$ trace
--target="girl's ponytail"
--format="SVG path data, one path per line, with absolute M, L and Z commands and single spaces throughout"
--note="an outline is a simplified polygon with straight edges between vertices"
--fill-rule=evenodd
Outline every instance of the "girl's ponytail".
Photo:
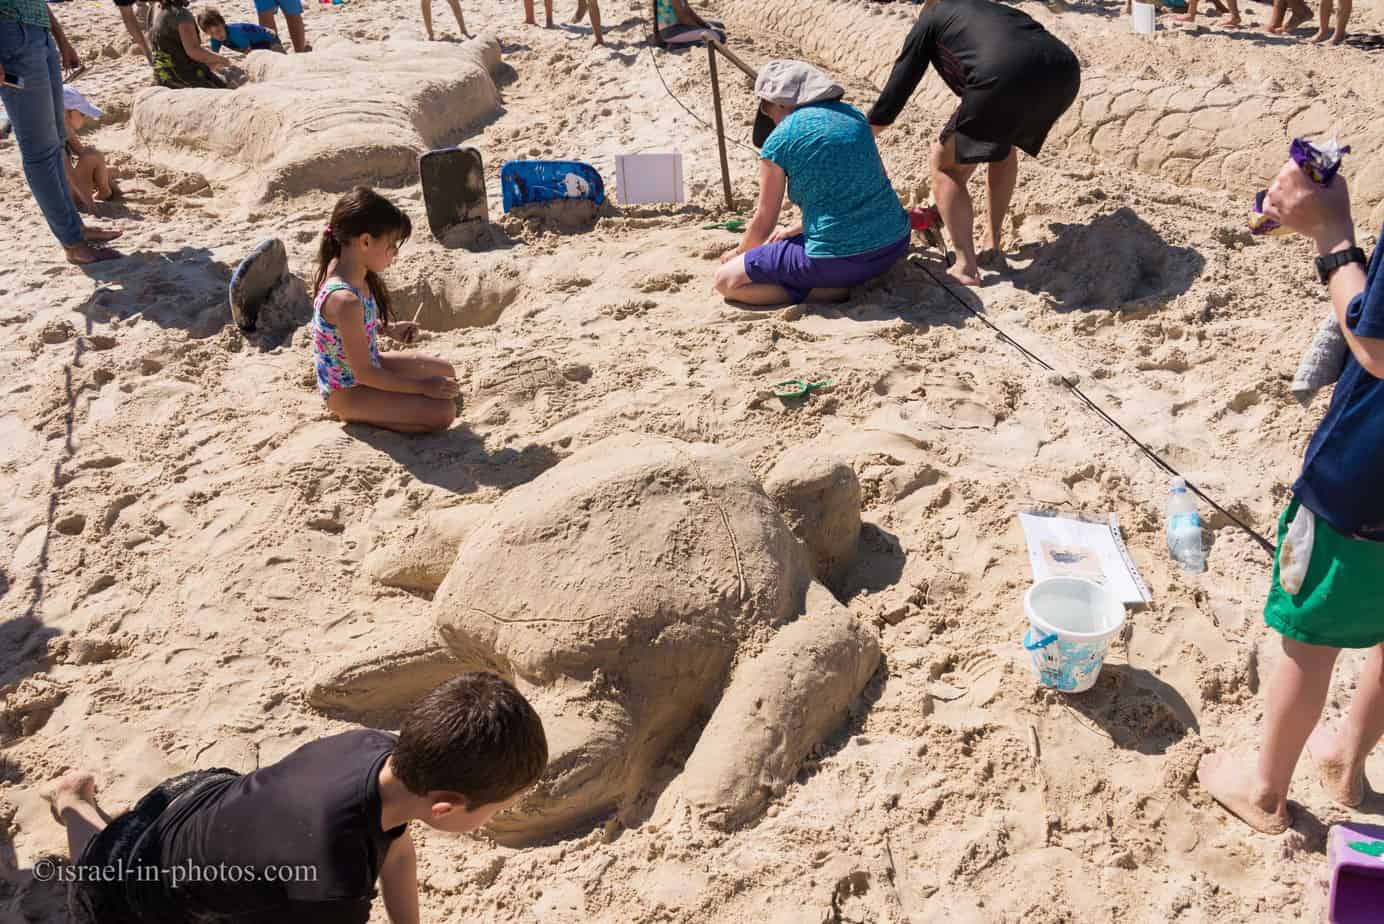
M 334 227 L 330 224 L 323 230 L 318 252 L 318 263 L 313 285 L 314 299 L 327 278 L 331 263 L 341 254 L 341 244 L 334 231 Z

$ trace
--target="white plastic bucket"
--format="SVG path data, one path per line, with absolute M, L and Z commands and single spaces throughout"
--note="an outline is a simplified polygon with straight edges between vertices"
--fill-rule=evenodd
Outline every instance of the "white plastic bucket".
M 1155 7 L 1154 3 L 1146 3 L 1135 0 L 1131 3 L 1133 31 L 1139 34 L 1154 34 L 1156 28 Z
M 1039 581 L 1030 588 L 1024 597 L 1024 608 L 1030 627 L 1023 640 L 1024 647 L 1029 653 L 1040 684 L 1066 692 L 1080 692 L 1090 689 L 1095 683 L 1111 640 L 1120 633 L 1125 619 L 1125 607 L 1117 597 L 1093 581 L 1072 577 L 1053 577 Z

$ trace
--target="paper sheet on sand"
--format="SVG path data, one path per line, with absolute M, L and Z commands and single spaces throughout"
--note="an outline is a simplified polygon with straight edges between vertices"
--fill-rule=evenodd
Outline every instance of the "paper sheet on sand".
M 1151 600 L 1151 594 L 1129 555 L 1121 534 L 1116 515 L 1111 513 L 1105 521 L 1089 521 L 1052 515 L 1020 513 L 1019 518 L 1024 532 L 1035 582 L 1055 576 L 1081 577 L 1097 582 L 1117 595 L 1125 604 L 1146 603 Z

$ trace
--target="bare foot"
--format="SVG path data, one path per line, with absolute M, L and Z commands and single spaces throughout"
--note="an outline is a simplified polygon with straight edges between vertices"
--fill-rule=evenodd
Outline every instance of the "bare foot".
M 1196 18 L 1194 15 L 1187 13 L 1177 14 L 1172 17 L 1174 21 L 1185 24 L 1195 24 Z
M 1309 12 L 1306 16 L 1294 11 L 1289 17 L 1287 22 L 1284 27 L 1281 34 L 1291 34 L 1311 17 Z
M 1330 34 L 1327 30 L 1322 29 L 1308 39 L 1306 40 L 1310 43 L 1319 44 L 1327 40 Z
M 1242 23 L 1241 19 L 1237 16 L 1227 16 L 1218 22 L 1218 26 L 1222 28 L 1229 28 L 1240 27 Z
M 106 261 L 123 258 L 124 254 L 117 250 L 106 247 L 84 242 L 65 248 L 67 262 L 77 266 L 83 266 Z
M 1319 724 L 1310 737 L 1306 747 L 1307 753 L 1316 769 L 1319 781 L 1333 800 L 1347 808 L 1357 808 L 1363 803 L 1365 794 L 1365 782 L 1363 770 L 1352 772 L 1340 755 L 1342 751 L 1339 734 L 1333 730 Z
M 96 796 L 96 778 L 92 773 L 84 771 L 71 771 L 39 788 L 39 794 L 49 805 L 54 818 L 60 824 L 65 824 L 60 814 L 75 802 L 86 802 L 94 804 Z
M 1347 37 L 1347 32 L 1344 30 L 1338 29 L 1333 36 L 1330 43 L 1333 45 L 1342 45 Z
M 578 23 L 583 20 L 587 12 L 587 0 L 578 0 L 577 8 L 570 22 L 573 23 Z
M 117 239 L 123 235 L 123 231 L 118 229 L 108 229 L 89 226 L 83 227 L 83 237 L 87 242 L 104 243 Z
M 976 266 L 964 267 L 959 261 L 948 268 L 947 272 L 955 281 L 964 286 L 977 287 L 982 284 L 979 272 Z
M 1235 759 L 1232 755 L 1217 753 L 1203 755 L 1199 763 L 1197 776 L 1202 788 L 1225 809 L 1261 833 L 1276 835 L 1286 831 L 1291 821 L 1285 800 L 1259 791 L 1254 775 L 1252 758 Z

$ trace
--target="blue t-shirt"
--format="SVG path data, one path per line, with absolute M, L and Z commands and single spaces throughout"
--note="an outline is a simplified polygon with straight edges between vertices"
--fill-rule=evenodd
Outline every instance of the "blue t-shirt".
M 1340 532 L 1384 542 L 1384 381 L 1374 377 L 1361 366 L 1352 352 L 1335 387 L 1329 410 L 1309 443 L 1301 475 L 1292 489 L 1302 503 Z M 1384 260 L 1380 256 L 1384 243 L 1383 236 L 1370 262 L 1365 290 L 1350 303 L 1347 310 L 1347 322 L 1357 337 L 1384 338 Z
M 806 105 L 790 113 L 772 132 L 762 147 L 761 157 L 778 165 L 787 173 L 787 195 L 801 210 L 808 257 L 833 258 L 853 256 L 892 245 L 910 233 L 909 221 L 888 178 L 865 115 L 840 100 Z
M 246 52 L 257 49 L 268 49 L 280 40 L 274 32 L 256 24 L 244 23 L 231 23 L 226 26 L 227 39 L 224 43 L 214 38 L 210 40 L 211 52 L 218 52 L 223 45 L 237 51 Z

